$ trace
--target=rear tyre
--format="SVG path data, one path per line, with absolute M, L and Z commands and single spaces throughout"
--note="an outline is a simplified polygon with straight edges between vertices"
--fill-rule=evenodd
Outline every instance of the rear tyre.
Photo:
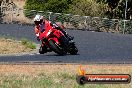
M 69 50 L 69 53 L 72 55 L 77 55 L 78 51 L 77 47 L 74 45 L 76 44 L 72 44 Z
M 56 53 L 60 55 L 65 55 L 67 53 L 64 51 L 63 50 L 59 45 L 55 44 L 53 40 L 50 40 L 49 43 L 51 49 Z

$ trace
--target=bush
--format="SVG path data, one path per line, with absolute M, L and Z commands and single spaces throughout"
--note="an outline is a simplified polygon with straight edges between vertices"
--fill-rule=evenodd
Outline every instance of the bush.
M 107 8 L 107 4 L 102 2 L 98 2 L 95 0 L 26 0 L 26 2 L 24 8 L 29 10 L 25 10 L 24 13 L 26 17 L 33 18 L 35 14 L 36 16 L 37 12 L 38 11 L 48 12 L 61 13 L 70 13 L 80 15 L 95 16 L 103 16 L 106 12 Z M 37 10 L 35 11 L 29 11 L 31 10 Z M 45 13 L 41 14 L 44 15 L 45 15 Z
M 53 12 L 57 13 L 61 13 L 68 12 L 69 8 L 69 4 L 68 0 L 26 0 L 24 8 L 29 10 L 24 10 L 26 11 L 24 13 L 26 17 L 31 17 L 29 16 L 33 17 L 31 16 L 37 13 L 33 13 L 29 11 L 30 10 L 45 11 Z

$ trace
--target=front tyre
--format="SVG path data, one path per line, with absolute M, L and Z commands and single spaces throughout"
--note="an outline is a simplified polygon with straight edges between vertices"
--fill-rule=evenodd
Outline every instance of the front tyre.
M 42 54 L 46 53 L 47 51 L 47 47 L 40 46 L 39 53 Z
M 66 53 L 61 47 L 52 40 L 49 40 L 49 44 L 51 49 L 56 53 L 60 55 L 65 55 Z

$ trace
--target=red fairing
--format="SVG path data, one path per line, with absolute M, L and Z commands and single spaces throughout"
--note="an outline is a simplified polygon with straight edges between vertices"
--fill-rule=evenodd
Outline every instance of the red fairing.
M 53 40 L 58 44 L 59 44 L 58 37 L 59 39 L 62 35 L 63 37 L 63 33 L 59 30 L 53 28 L 52 26 L 48 25 L 44 32 L 42 33 L 40 33 L 39 39 L 42 40 L 44 38 L 46 38 L 48 41 L 52 39 Z
M 53 37 L 55 38 L 49 38 L 48 41 L 51 40 L 55 41 L 57 44 L 61 44 L 60 43 L 57 38 Z
M 52 30 L 52 26 L 48 25 L 46 25 L 46 28 L 44 32 L 42 34 L 41 32 L 39 38 L 41 41 L 43 37 L 47 38 L 48 37 L 47 34 L 48 33 L 51 28 Z
M 53 33 L 53 35 L 54 35 L 58 38 L 60 38 L 63 34 L 61 31 L 57 30 L 56 29 Z

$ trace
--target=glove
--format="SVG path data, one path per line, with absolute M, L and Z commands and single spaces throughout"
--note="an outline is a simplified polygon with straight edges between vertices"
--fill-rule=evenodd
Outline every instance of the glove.
M 40 41 L 39 37 L 37 37 L 37 40 Z

